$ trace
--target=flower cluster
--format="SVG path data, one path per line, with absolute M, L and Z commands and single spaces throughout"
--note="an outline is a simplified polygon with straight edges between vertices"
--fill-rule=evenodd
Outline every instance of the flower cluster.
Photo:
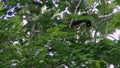
M 0 3 L 3 3 L 3 8 L 2 6 L 3 10 L 5 10 L 7 11 L 3 14 L 5 15 L 0 16 L 0 18 L 7 19 L 11 17 L 14 17 L 16 14 L 15 10 L 21 8 L 21 7 L 20 3 L 18 3 L 15 5 L 9 5 L 4 1 L 0 0 Z

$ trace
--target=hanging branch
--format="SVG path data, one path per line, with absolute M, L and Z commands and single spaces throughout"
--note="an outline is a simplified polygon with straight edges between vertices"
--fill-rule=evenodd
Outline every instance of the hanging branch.
M 107 36 L 108 32 L 108 19 L 106 22 L 106 29 L 105 33 Z
M 79 3 L 78 3 L 74 12 L 76 14 L 79 7 L 83 0 L 79 0 Z M 69 28 L 70 28 L 74 19 L 71 19 L 69 26 Z

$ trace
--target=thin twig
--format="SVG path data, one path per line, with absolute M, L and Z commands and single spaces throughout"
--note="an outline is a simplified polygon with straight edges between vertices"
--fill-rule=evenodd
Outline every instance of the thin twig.
M 97 30 L 96 28 L 94 35 L 94 41 L 96 44 L 97 34 Z
M 116 41 L 118 40 L 112 36 L 108 34 L 105 35 L 108 36 L 112 38 Z
M 75 13 L 77 13 L 77 11 L 79 7 L 83 0 L 79 0 L 79 3 L 78 3 L 74 12 Z

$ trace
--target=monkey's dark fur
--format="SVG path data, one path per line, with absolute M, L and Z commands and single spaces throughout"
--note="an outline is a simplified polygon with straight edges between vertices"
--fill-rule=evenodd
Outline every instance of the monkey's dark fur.
M 78 21 L 73 21 L 70 27 L 73 27 L 79 25 L 83 23 L 85 23 L 87 27 L 90 27 L 91 25 L 91 21 L 89 20 L 76 20 Z

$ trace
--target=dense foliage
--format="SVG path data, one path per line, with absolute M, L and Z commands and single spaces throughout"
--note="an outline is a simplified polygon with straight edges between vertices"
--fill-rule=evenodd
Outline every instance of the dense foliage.
M 107 39 L 107 36 L 109 36 L 109 33 L 113 33 L 115 30 L 120 28 L 120 24 L 119 26 L 120 20 L 120 13 L 119 11 L 113 12 L 114 9 L 120 4 L 119 0 L 114 0 L 110 3 L 109 4 L 109 0 L 40 0 L 42 1 L 36 0 L 0 0 L 0 68 L 64 68 L 88 68 L 106 68 L 111 64 L 113 64 L 116 68 L 120 68 L 120 40 L 111 40 Z M 71 22 L 76 20 L 89 20 L 92 22 L 92 26 L 87 28 L 85 24 L 84 24 L 72 27 L 73 28 L 69 28 L 65 27 L 68 26 Z

